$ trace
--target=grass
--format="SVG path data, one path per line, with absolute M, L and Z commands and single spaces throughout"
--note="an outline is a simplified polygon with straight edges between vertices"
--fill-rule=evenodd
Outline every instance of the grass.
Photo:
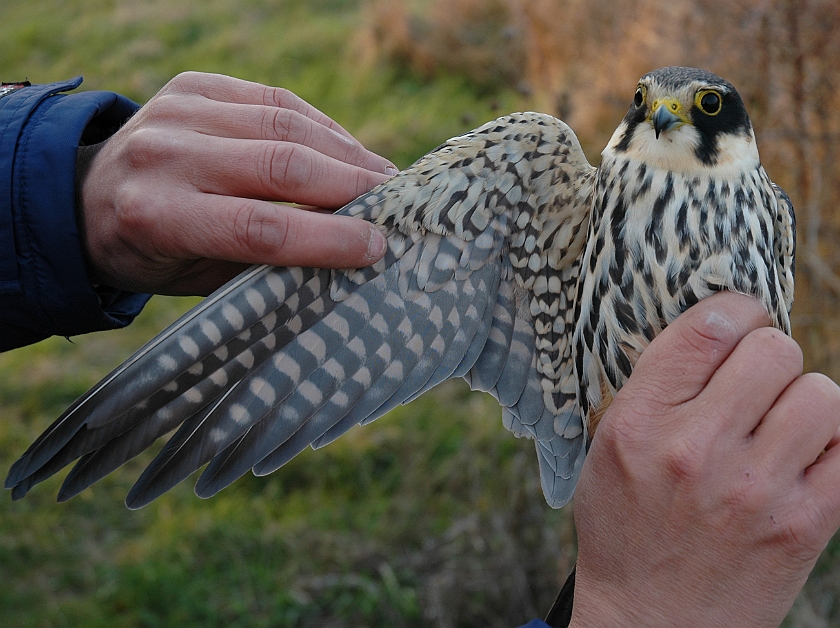
M 568 513 L 552 511 L 543 504 L 532 445 L 505 435 L 494 400 L 452 383 L 319 451 L 308 451 L 266 479 L 247 476 L 210 501 L 198 500 L 185 482 L 143 510 L 127 511 L 121 501 L 149 455 L 134 461 L 64 505 L 52 502 L 60 482 L 52 478 L 19 503 L 0 496 L 0 624 L 10 626 L 283 626 L 340 625 L 371 626 L 472 625 L 478 616 L 488 625 L 514 625 L 544 610 L 573 549 Z M 128 353 L 138 339 L 183 306 L 170 299 L 157 299 L 132 329 L 80 338 L 72 345 L 62 338 L 0 356 L 0 402 L 5 416 L 0 428 L 0 464 L 5 470 L 33 437 L 79 393 Z M 511 591 L 524 592 L 516 602 L 510 603 Z
M 64 505 L 53 502 L 61 478 L 51 479 L 19 503 L 0 493 L 0 627 L 88 627 L 432 626 L 513 626 L 545 613 L 575 556 L 571 508 L 553 512 L 543 502 L 532 443 L 511 438 L 501 426 L 499 407 L 487 396 L 471 394 L 455 381 L 318 451 L 307 451 L 275 474 L 264 478 L 245 477 L 209 501 L 196 498 L 188 481 L 140 511 L 126 511 L 122 500 L 150 456 L 142 456 Z M 176 73 L 186 70 L 218 72 L 289 88 L 340 122 L 365 144 L 403 166 L 447 138 L 523 104 L 520 94 L 504 85 L 479 85 L 454 70 L 425 77 L 371 55 L 364 37 L 366 12 L 384 5 L 353 0 L 41 0 L 4 0 L 0 5 L 0 79 L 48 82 L 84 74 L 84 89 L 109 89 L 144 103 Z M 195 301 L 156 297 L 129 329 L 66 340 L 59 337 L 0 356 L 0 469 L 6 470 L 31 442 L 70 402 Z M 826 626 L 838 620 L 840 542 L 828 547 L 786 625 Z
M 445 139 L 497 115 L 500 109 L 511 109 L 516 98 L 511 90 L 477 96 L 464 89 L 464 80 L 453 76 L 434 82 L 415 78 L 378 63 L 365 61 L 365 51 L 357 36 L 362 16 L 360 0 L 267 0 L 261 1 L 211 0 L 201 3 L 184 0 L 85 0 L 74 2 L 51 0 L 36 3 L 8 0 L 0 8 L 5 35 L 0 40 L 0 75 L 6 80 L 26 77 L 35 82 L 48 82 L 84 74 L 84 88 L 117 91 L 143 103 L 177 73 L 188 70 L 225 73 L 249 80 L 287 87 L 338 120 L 370 148 L 386 155 L 403 167 Z
M 511 438 L 501 426 L 499 409 L 489 397 L 470 395 L 464 385 L 452 384 L 321 450 L 306 452 L 279 472 L 265 478 L 245 477 L 209 502 L 197 499 L 186 482 L 141 511 L 126 511 L 122 499 L 150 456 L 142 456 L 64 505 L 53 502 L 61 478 L 51 480 L 18 503 L 0 494 L 0 623 L 15 627 L 364 626 L 512 626 L 544 613 L 572 558 L 574 545 L 569 514 L 549 510 L 542 499 L 532 444 Z M 513 91 L 476 92 L 458 75 L 426 80 L 377 62 L 366 62 L 357 35 L 363 15 L 359 2 L 342 0 L 241 2 L 230 0 L 31 2 L 8 0 L 0 5 L 0 75 L 5 80 L 27 77 L 34 82 L 50 82 L 83 73 L 85 89 L 109 89 L 144 102 L 177 73 L 188 69 L 223 73 L 289 88 L 339 121 L 365 143 L 403 167 L 445 139 L 516 106 Z M 0 468 L 7 469 L 28 444 L 74 399 L 193 302 L 156 297 L 130 329 L 67 340 L 56 338 L 0 356 Z

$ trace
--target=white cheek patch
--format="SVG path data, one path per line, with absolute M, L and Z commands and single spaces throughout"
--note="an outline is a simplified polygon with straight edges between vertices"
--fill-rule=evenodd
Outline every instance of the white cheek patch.
M 745 166 L 742 170 L 753 170 L 759 166 L 760 162 L 754 134 L 751 130 L 749 136 L 725 134 L 718 136 L 718 161 L 714 169 L 724 169 L 731 173 L 733 166 Z

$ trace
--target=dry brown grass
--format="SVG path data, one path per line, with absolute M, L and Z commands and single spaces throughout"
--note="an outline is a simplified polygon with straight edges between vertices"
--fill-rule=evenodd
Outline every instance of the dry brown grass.
M 421 4 L 422 10 L 412 10 L 410 3 L 376 0 L 367 7 L 365 25 L 359 35 L 359 43 L 368 61 L 385 58 L 390 62 L 429 80 L 441 74 L 462 74 L 480 88 L 491 88 L 499 84 L 516 82 L 525 59 L 524 40 L 516 25 L 511 21 L 508 2 L 504 0 L 459 0 L 452 2 L 438 0 Z

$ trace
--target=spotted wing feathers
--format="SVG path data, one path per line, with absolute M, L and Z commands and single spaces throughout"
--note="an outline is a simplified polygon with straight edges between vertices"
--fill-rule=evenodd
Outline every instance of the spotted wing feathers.
M 448 142 L 397 176 L 340 211 L 379 224 L 390 242 L 385 258 L 370 268 L 340 271 L 256 266 L 226 285 L 166 330 L 70 407 L 13 466 L 5 483 L 16 499 L 73 460 L 80 459 L 65 481 L 58 498 L 68 499 L 151 445 L 158 437 L 175 432 L 129 493 L 127 505 L 140 508 L 206 464 L 195 490 L 201 497 L 211 496 L 251 469 L 258 475 L 273 472 L 308 446 L 321 447 L 356 425 L 365 424 L 449 378 L 464 377 L 473 388 L 491 392 L 503 406 L 503 422 L 514 434 L 535 439 L 544 489 L 549 503 L 557 507 L 569 499 L 585 452 L 568 351 L 569 322 L 579 254 L 586 232 L 593 173 L 568 126 L 540 114 L 513 114 Z

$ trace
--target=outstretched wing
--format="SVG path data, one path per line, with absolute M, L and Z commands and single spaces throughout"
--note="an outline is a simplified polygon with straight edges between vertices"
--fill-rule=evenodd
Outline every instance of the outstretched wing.
M 252 468 L 257 475 L 271 473 L 308 446 L 322 447 L 355 425 L 367 423 L 447 379 L 462 376 L 475 388 L 492 393 L 504 407 L 504 424 L 517 435 L 535 438 L 545 496 L 553 507 L 569 500 L 584 456 L 582 421 L 577 413 L 570 353 L 573 307 L 579 261 L 586 236 L 594 174 L 570 128 L 550 116 L 528 113 L 501 118 L 446 143 L 401 173 L 339 211 L 380 224 L 390 244 L 385 257 L 373 267 L 344 271 L 259 266 L 248 269 L 169 327 L 77 401 L 14 464 L 5 483 L 17 500 L 36 484 L 78 458 L 58 497 L 68 499 L 150 446 L 159 437 L 178 428 L 129 493 L 126 504 L 131 508 L 143 506 L 206 464 L 195 490 L 202 497 L 213 495 Z

